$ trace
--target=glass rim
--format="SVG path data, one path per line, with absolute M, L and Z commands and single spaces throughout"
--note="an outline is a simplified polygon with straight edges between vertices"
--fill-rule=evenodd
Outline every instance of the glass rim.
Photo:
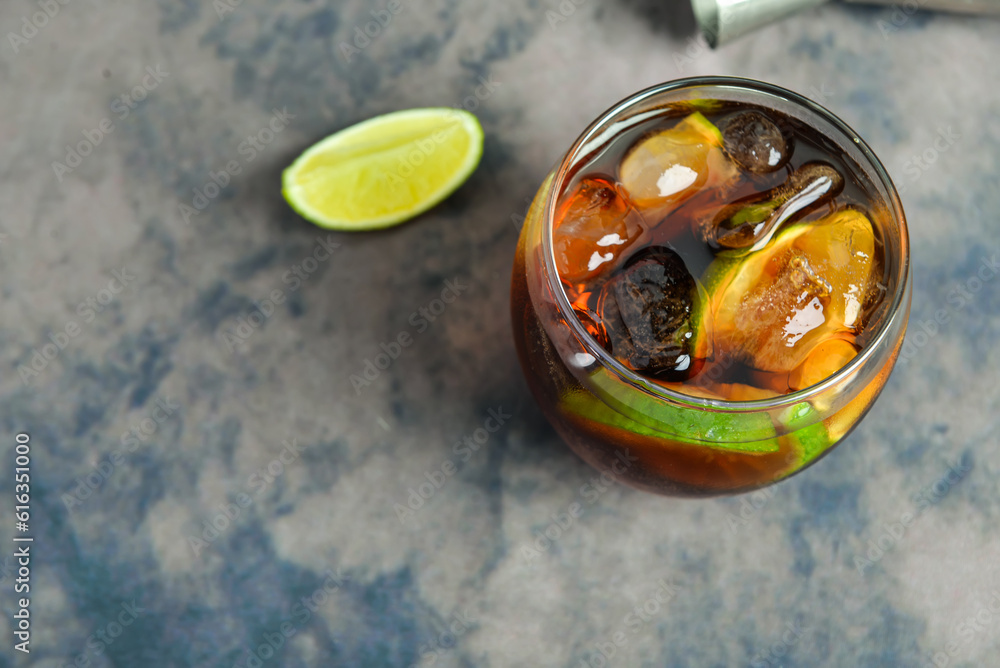
M 781 408 L 812 399 L 841 382 L 865 366 L 885 342 L 905 310 L 901 308 L 909 287 L 909 245 L 907 224 L 897 190 L 880 160 L 855 131 L 837 116 L 819 104 L 799 94 L 776 85 L 749 78 L 722 76 L 702 76 L 676 79 L 641 90 L 621 100 L 606 110 L 583 131 L 560 161 L 555 171 L 545 202 L 542 236 L 542 254 L 546 269 L 548 287 L 556 302 L 559 312 L 587 353 L 626 384 L 666 401 L 721 412 L 749 412 Z M 797 391 L 771 398 L 749 401 L 729 401 L 700 397 L 669 389 L 626 367 L 597 342 L 576 317 L 560 280 L 556 264 L 552 234 L 557 200 L 568 172 L 574 167 L 579 150 L 603 130 L 615 116 L 656 96 L 681 89 L 705 86 L 740 89 L 775 96 L 811 111 L 829 123 L 859 150 L 888 194 L 886 204 L 893 219 L 899 225 L 899 272 L 887 317 L 880 324 L 878 331 L 856 357 L 835 373 L 816 384 Z

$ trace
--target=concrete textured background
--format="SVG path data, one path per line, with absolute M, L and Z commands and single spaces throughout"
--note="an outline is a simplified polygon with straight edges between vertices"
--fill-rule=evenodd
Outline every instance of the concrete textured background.
M 0 7 L 0 257 L 5 275 L 0 303 L 0 517 L 0 604 L 0 666 L 602 666 L 925 666 L 993 666 L 1000 661 L 1000 460 L 996 438 L 1000 287 L 981 266 L 997 257 L 997 157 L 1000 153 L 999 22 L 976 18 L 828 4 L 712 52 L 692 36 L 690 11 L 680 3 L 629 0 L 399 1 L 397 12 L 369 43 L 355 39 L 385 3 L 319 0 L 6 1 Z M 651 84 L 693 74 L 730 74 L 763 79 L 816 98 L 860 131 L 901 186 L 910 224 L 916 287 L 907 352 L 873 411 L 833 456 L 764 494 L 705 501 L 670 500 L 612 485 L 597 495 L 582 489 L 595 474 L 560 443 L 528 395 L 512 349 L 507 304 L 517 219 L 545 173 L 587 123 L 618 99 Z M 487 133 L 482 166 L 455 195 L 423 217 L 390 231 L 354 236 L 321 232 L 289 211 L 280 195 L 280 171 L 304 148 L 331 132 L 376 114 L 406 107 L 464 103 L 487 80 L 475 110 Z M 13 436 L 23 430 L 32 435 L 31 655 L 13 651 Z M 404 331 L 414 339 L 372 383 L 357 390 L 349 380 Z M 456 469 L 418 510 L 400 520 L 394 508 L 450 461 Z M 512 416 L 475 452 L 455 445 L 485 425 L 491 410 Z M 432 321 L 419 315 L 447 285 L 460 286 L 460 296 Z M 553 542 L 537 538 L 575 502 L 584 510 Z M 217 189 L 210 179 L 233 163 L 238 173 Z M 87 140 L 97 145 L 77 161 L 66 148 Z M 902 532 L 894 525 L 908 512 L 917 519 Z

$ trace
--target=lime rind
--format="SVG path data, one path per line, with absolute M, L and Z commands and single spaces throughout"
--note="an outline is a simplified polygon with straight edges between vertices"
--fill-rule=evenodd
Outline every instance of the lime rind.
M 691 129 L 696 131 L 708 139 L 711 144 L 721 147 L 724 143 L 724 139 L 720 130 L 700 112 L 694 112 L 683 119 L 674 129 L 678 129 L 683 126 L 686 129 Z
M 787 430 L 787 437 L 798 455 L 798 465 L 802 466 L 816 459 L 832 445 L 832 438 L 818 411 L 808 402 L 800 402 L 787 409 L 781 417 L 780 422 L 783 430 Z
M 719 413 L 693 408 L 682 408 L 661 404 L 656 407 L 663 429 L 657 429 L 635 420 L 615 410 L 589 393 L 581 391 L 571 391 L 562 397 L 560 404 L 565 411 L 604 425 L 625 430 L 638 435 L 661 439 L 667 439 L 689 445 L 754 454 L 765 454 L 777 452 L 780 446 L 774 435 L 774 428 L 768 416 L 757 413 Z M 770 438 L 752 440 L 752 435 L 771 434 Z
M 690 109 L 707 114 L 715 114 L 725 109 L 726 105 L 724 101 L 716 99 L 691 99 L 677 104 L 678 107 L 683 108 Z
M 593 388 L 600 396 L 581 390 L 572 390 L 561 396 L 560 405 L 565 411 L 605 425 L 625 430 L 639 435 L 671 440 L 695 446 L 755 454 L 777 453 L 780 447 L 773 421 L 766 412 L 723 412 L 697 407 L 687 407 L 674 405 L 613 379 L 608 371 L 600 370 L 588 376 Z
M 776 420 L 782 433 L 780 437 L 770 415 L 763 412 L 718 412 L 702 408 L 674 406 L 634 389 L 621 388 L 630 394 L 628 406 L 612 397 L 605 395 L 604 400 L 582 389 L 571 389 L 560 398 L 559 405 L 563 411 L 603 425 L 651 438 L 667 439 L 693 446 L 757 455 L 777 453 L 781 448 L 781 440 L 785 438 L 796 454 L 794 471 L 820 457 L 832 444 L 832 438 L 816 409 L 808 402 L 801 402 L 789 408 Z M 597 372 L 592 379 L 604 372 Z
M 481 160 L 484 135 L 478 119 L 472 114 L 463 110 L 442 107 L 405 110 L 377 116 L 344 129 L 325 138 L 302 153 L 282 174 L 282 192 L 289 205 L 304 218 L 323 228 L 346 231 L 365 231 L 387 228 L 411 219 L 439 204 L 461 186 L 475 170 Z M 309 189 L 317 187 L 318 175 L 310 178 L 303 174 L 303 168 L 319 157 L 327 155 L 333 160 L 372 154 L 389 147 L 397 147 L 418 141 L 438 131 L 451 129 L 457 126 L 468 138 L 468 149 L 457 164 L 449 166 L 449 177 L 430 192 L 422 194 L 414 204 L 402 208 L 354 218 L 332 217 L 310 204 Z M 396 127 L 394 134 L 380 134 L 380 127 L 385 128 Z M 398 131 L 408 123 L 412 124 L 409 131 Z M 414 169 L 415 176 L 422 172 L 418 164 Z

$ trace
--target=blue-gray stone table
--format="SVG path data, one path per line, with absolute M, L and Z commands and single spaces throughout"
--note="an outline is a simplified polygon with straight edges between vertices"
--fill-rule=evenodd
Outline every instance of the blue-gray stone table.
M 1000 22 L 827 4 L 713 52 L 693 38 L 683 1 L 549 2 L 169 0 L 148 3 L 9 0 L 0 7 L 0 166 L 1 356 L 0 516 L 3 665 L 79 666 L 600 666 L 605 652 L 618 666 L 927 666 L 994 666 L 1000 663 L 1000 461 L 996 434 L 1000 281 L 983 266 L 997 259 Z M 908 349 L 874 410 L 830 458 L 764 494 L 697 502 L 590 484 L 595 474 L 560 443 L 529 396 L 513 352 L 507 303 L 518 220 L 541 178 L 586 124 L 612 103 L 648 85 L 698 73 L 762 78 L 819 100 L 860 131 L 901 186 L 911 229 L 915 288 Z M 304 147 L 351 123 L 403 107 L 474 106 L 487 134 L 481 167 L 455 195 L 427 215 L 390 231 L 357 236 L 322 232 L 296 216 L 280 197 L 280 172 Z M 14 651 L 14 437 L 22 429 L 31 436 L 31 655 Z M 556 520 L 567 524 L 552 543 L 538 538 Z

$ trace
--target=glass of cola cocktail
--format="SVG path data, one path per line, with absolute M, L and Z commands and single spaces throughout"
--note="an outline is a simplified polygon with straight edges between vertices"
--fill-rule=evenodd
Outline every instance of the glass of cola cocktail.
M 572 449 L 592 465 L 638 488 L 671 495 L 704 496 L 749 491 L 795 474 L 827 453 L 861 420 L 883 388 L 897 356 L 909 315 L 910 287 L 907 228 L 898 195 L 879 160 L 848 126 L 817 104 L 777 86 L 744 79 L 707 77 L 674 81 L 640 92 L 616 105 L 588 127 L 540 187 L 522 228 L 513 270 L 511 309 L 517 351 L 531 390 L 552 424 Z

